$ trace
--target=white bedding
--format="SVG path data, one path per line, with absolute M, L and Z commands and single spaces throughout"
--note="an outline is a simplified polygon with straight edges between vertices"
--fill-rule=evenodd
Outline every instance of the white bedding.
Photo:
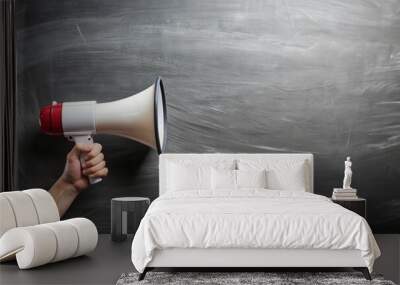
M 279 191 L 249 189 L 235 192 L 218 197 L 205 195 L 200 197 L 196 191 L 173 192 L 162 195 L 153 202 L 141 222 L 132 244 L 132 261 L 137 270 L 141 273 L 151 260 L 155 249 L 176 248 L 255 248 L 326 249 L 359 249 L 367 267 L 372 271 L 374 260 L 381 254 L 367 222 L 360 216 L 332 202 L 328 198 L 314 194 L 296 191 Z

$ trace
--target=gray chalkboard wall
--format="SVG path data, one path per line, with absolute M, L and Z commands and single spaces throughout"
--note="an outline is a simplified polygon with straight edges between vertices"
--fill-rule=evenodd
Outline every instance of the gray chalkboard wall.
M 18 188 L 49 187 L 62 172 L 65 155 L 72 145 L 63 138 L 49 137 L 39 133 L 38 108 L 53 101 L 97 100 L 103 102 L 122 98 L 144 89 L 160 74 L 165 80 L 168 97 L 169 127 L 167 152 L 311 152 L 315 154 L 315 193 L 330 195 L 332 188 L 341 185 L 345 155 L 353 157 L 354 185 L 362 196 L 368 198 L 368 220 L 376 233 L 400 233 L 400 0 L 268 1 L 226 0 L 219 1 L 129 0 L 43 0 L 27 1 L 17 0 L 18 109 Z M 101 232 L 109 231 L 109 199 L 116 196 L 158 196 L 158 155 L 139 144 L 122 138 L 99 136 L 95 140 L 103 144 L 110 171 L 109 177 L 103 182 L 84 192 L 70 210 L 67 216 L 86 216 L 93 220 Z

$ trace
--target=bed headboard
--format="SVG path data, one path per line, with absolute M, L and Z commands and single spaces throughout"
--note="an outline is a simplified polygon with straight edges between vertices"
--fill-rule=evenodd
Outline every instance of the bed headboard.
M 159 157 L 159 195 L 165 193 L 166 189 L 166 184 L 167 168 L 168 162 L 172 162 L 175 160 L 192 160 L 194 161 L 199 160 L 203 161 L 206 160 L 208 161 L 226 159 L 255 159 L 272 160 L 270 161 L 279 160 L 283 160 L 288 159 L 292 160 L 305 161 L 307 167 L 306 172 L 308 183 L 306 191 L 313 193 L 313 154 L 309 153 L 293 153 L 277 154 L 257 153 L 249 154 L 237 153 L 233 154 L 225 153 L 202 153 L 194 154 L 169 153 L 165 154 L 161 154 Z

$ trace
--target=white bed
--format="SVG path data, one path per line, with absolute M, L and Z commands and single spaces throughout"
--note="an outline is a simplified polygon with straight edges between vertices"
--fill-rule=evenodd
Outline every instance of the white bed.
M 132 261 L 137 270 L 142 273 L 140 280 L 148 270 L 155 267 L 349 267 L 360 268 L 368 279 L 374 260 L 379 256 L 380 252 L 368 224 L 362 217 L 331 202 L 328 198 L 313 194 L 313 154 L 164 154 L 160 157 L 159 172 L 160 197 L 153 202 L 141 223 L 132 244 Z M 251 188 L 236 188 L 230 191 L 215 190 L 215 180 L 211 189 L 201 183 L 210 178 L 202 172 L 209 167 L 216 169 L 222 168 L 221 173 L 237 173 L 235 182 L 239 183 L 239 172 L 231 172 L 238 169 L 246 176 L 251 176 L 252 167 L 259 167 L 267 164 L 267 174 L 270 185 L 265 185 L 267 189 Z M 184 169 L 192 166 L 199 167 L 200 174 L 193 177 Z M 186 189 L 186 184 L 197 179 L 201 182 Z M 293 170 L 301 164 L 304 170 L 301 174 Z M 229 165 L 231 160 L 233 166 L 224 167 L 220 165 Z M 184 168 L 175 168 L 182 164 Z M 275 167 L 284 164 L 283 168 Z

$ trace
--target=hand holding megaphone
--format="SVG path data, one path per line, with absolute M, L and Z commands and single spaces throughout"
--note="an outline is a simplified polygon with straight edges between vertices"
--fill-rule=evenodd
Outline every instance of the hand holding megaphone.
M 104 155 L 102 152 L 102 147 L 99 143 L 89 144 L 85 144 L 77 143 L 67 155 L 64 171 L 61 177 L 62 181 L 72 185 L 79 192 L 88 187 L 88 183 L 90 183 L 99 180 L 103 177 L 107 177 L 108 171 Z
M 163 83 L 161 78 L 157 78 L 155 83 L 143 91 L 139 93 L 120 100 L 114 101 L 107 103 L 98 103 L 95 101 L 88 101 L 57 103 L 43 107 L 40 112 L 40 127 L 43 132 L 50 135 L 63 135 L 76 143 L 89 144 L 93 144 L 92 134 L 111 134 L 128 138 L 139 142 L 156 149 L 160 155 L 165 149 L 167 135 L 166 131 L 167 119 L 165 92 Z M 91 184 L 101 181 L 101 179 L 90 179 Z M 84 155 L 81 158 L 81 165 L 84 161 Z

